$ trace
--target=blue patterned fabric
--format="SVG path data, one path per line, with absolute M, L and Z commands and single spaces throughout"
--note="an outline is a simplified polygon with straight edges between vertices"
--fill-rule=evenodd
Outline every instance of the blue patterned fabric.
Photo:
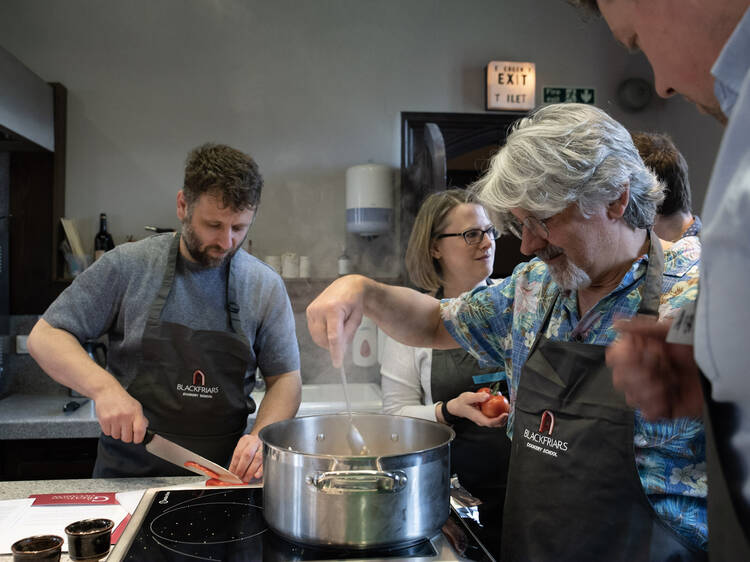
M 612 326 L 614 320 L 635 315 L 641 300 L 641 287 L 649 259 L 644 254 L 633 265 L 616 289 L 579 319 L 576 292 L 562 292 L 552 279 L 545 263 L 538 259 L 518 265 L 511 276 L 490 287 L 478 288 L 457 298 L 441 300 L 441 313 L 446 327 L 459 344 L 477 357 L 482 364 L 496 364 L 504 367 L 508 378 L 512 406 L 507 431 L 512 439 L 515 398 L 522 369 L 549 306 L 554 306 L 544 335 L 552 341 L 574 341 L 605 346 L 615 339 L 616 334 Z M 636 464 L 644 490 L 656 512 L 666 523 L 694 544 L 703 548 L 707 546 L 705 440 L 703 424 L 699 419 L 685 418 L 649 423 L 636 410 L 634 443 Z M 660 318 L 672 317 L 680 307 L 697 298 L 700 241 L 695 236 L 681 239 L 664 253 L 663 289 L 659 309 Z
M 682 234 L 681 238 L 692 236 L 699 236 L 702 228 L 702 223 L 700 217 L 694 214 L 693 218 L 694 220 L 690 227 Z

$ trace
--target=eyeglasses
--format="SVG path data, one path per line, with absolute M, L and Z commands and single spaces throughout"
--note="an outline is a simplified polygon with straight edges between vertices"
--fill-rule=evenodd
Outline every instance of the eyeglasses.
M 514 217 L 512 217 L 507 226 L 509 231 L 518 238 L 522 240 L 523 227 L 525 227 L 529 230 L 536 236 L 545 240 L 548 240 L 549 236 L 549 230 L 545 223 L 547 219 L 540 219 L 532 215 L 529 215 L 521 221 Z
M 487 235 L 490 240 L 496 240 L 499 238 L 500 234 L 494 226 L 490 225 L 487 229 L 481 229 L 477 228 L 469 229 L 460 233 L 444 233 L 436 235 L 434 239 L 440 239 L 448 237 L 462 236 L 466 244 L 470 246 L 479 245 L 482 241 L 484 236 Z

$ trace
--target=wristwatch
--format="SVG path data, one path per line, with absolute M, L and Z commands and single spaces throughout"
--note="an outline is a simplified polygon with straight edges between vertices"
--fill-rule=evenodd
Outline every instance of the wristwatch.
M 447 424 L 452 425 L 458 422 L 462 417 L 454 415 L 449 412 L 447 408 L 447 401 L 443 401 L 441 405 L 441 412 L 444 419 Z

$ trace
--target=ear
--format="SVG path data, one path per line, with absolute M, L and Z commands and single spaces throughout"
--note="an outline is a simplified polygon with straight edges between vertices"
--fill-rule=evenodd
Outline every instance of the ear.
M 439 259 L 441 258 L 441 254 L 438 248 L 437 249 L 437 244 L 435 240 L 433 240 L 430 244 L 430 254 L 432 258 L 440 260 Z
M 608 204 L 607 209 L 607 217 L 614 219 L 618 219 L 623 216 L 629 201 L 629 184 L 626 184 L 620 196 L 616 199 Z
M 177 196 L 177 218 L 182 222 L 187 215 L 187 203 L 183 191 L 179 189 Z

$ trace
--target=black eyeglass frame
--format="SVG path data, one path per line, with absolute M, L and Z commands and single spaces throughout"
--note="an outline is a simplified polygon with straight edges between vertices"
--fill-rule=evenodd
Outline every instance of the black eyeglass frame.
M 468 229 L 459 233 L 443 233 L 435 235 L 433 239 L 437 240 L 448 237 L 453 237 L 462 236 L 467 246 L 475 246 L 481 244 L 485 235 L 490 239 L 494 241 L 500 237 L 500 233 L 494 225 L 490 225 L 487 229 L 475 228 Z M 476 232 L 482 233 L 475 242 L 470 242 L 469 237 L 472 233 L 478 233 Z

